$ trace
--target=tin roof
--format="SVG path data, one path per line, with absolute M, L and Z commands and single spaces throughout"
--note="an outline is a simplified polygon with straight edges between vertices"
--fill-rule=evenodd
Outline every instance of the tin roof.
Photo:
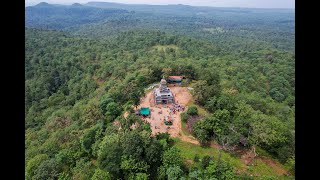
M 149 115 L 150 113 L 150 109 L 148 108 L 141 108 L 140 110 L 140 114 L 145 115 Z
M 170 76 L 167 78 L 172 79 L 182 79 L 184 77 L 182 76 Z

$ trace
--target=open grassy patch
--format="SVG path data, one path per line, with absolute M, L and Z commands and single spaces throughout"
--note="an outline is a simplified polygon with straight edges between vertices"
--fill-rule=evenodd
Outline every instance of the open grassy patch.
M 179 47 L 175 45 L 156 45 L 151 48 L 159 51 L 163 50 L 163 51 L 167 49 L 174 49 L 175 50 L 179 49 Z
M 192 136 L 192 134 L 188 131 L 187 124 L 186 122 L 181 121 L 181 130 L 183 134 L 184 135 L 188 136 Z
M 217 27 L 213 28 L 203 28 L 203 31 L 209 32 L 213 34 L 215 34 L 227 32 L 227 30 L 226 30 L 221 27 Z
M 198 145 L 182 141 L 179 139 L 175 138 L 174 141 L 174 146 L 175 146 L 182 152 L 180 152 L 182 157 L 184 158 L 186 162 L 191 160 L 193 161 L 195 155 L 198 154 L 200 158 L 200 159 L 207 155 L 212 156 L 216 159 L 219 157 L 219 150 L 209 147 L 202 147 Z M 233 157 L 229 154 L 223 151 L 220 151 L 221 153 L 221 159 L 226 161 L 236 168 L 237 169 L 241 170 L 245 170 L 246 169 L 246 165 L 241 162 L 241 160 L 235 157 Z
M 278 177 L 281 179 L 290 179 L 290 177 L 286 177 L 283 175 L 280 176 L 281 173 L 273 166 L 268 164 L 262 160 L 258 158 L 257 160 L 256 158 L 256 165 L 254 166 L 248 166 L 240 159 L 241 158 L 221 150 L 220 151 L 222 160 L 227 162 L 236 169 L 235 170 L 235 171 L 243 173 L 251 174 L 254 176 L 269 176 Z M 185 163 L 188 167 L 193 166 L 198 166 L 196 165 L 198 164 L 193 161 L 196 154 L 198 155 L 200 159 L 207 155 L 215 157 L 213 158 L 218 160 L 219 156 L 219 150 L 215 148 L 209 147 L 202 147 L 198 145 L 187 142 L 182 141 L 178 138 L 174 138 L 174 146 L 176 146 L 180 151 L 181 155 L 184 159 Z
M 256 152 L 261 158 L 261 156 L 266 157 L 272 159 L 273 159 L 272 154 L 271 156 L 268 152 L 257 146 L 256 148 Z
M 194 103 L 192 99 L 187 105 L 190 106 L 196 106 L 198 110 L 198 115 L 204 117 L 208 116 L 209 115 L 211 114 L 202 107 Z
M 275 170 L 271 167 L 264 163 L 262 160 L 258 159 L 256 161 L 256 165 L 254 166 L 250 166 L 249 170 L 248 171 L 254 175 L 257 176 L 265 175 L 268 176 L 276 175 L 275 172 Z

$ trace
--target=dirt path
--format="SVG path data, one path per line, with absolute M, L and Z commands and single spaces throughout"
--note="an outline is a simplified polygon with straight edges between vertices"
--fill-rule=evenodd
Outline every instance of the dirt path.
M 127 111 L 126 111 L 123 116 L 125 118 L 127 118 L 129 114 Z
M 257 157 L 257 159 L 259 159 L 266 164 L 276 171 L 278 175 L 288 174 L 288 171 L 287 170 L 283 168 L 281 164 L 271 159 L 264 157 Z
M 257 162 L 257 160 L 262 162 L 269 166 L 279 175 L 288 174 L 288 171 L 278 162 L 272 159 L 265 157 L 261 156 L 257 156 L 255 159 Z M 244 149 L 238 149 L 237 151 L 236 149 L 236 154 L 240 155 L 240 159 L 245 165 L 250 166 L 254 165 L 254 156 L 255 158 L 253 151 L 250 149 L 242 150 Z
M 177 137 L 183 141 L 198 145 L 199 145 L 201 144 L 197 141 L 199 140 L 195 140 L 197 139 L 192 136 L 181 135 Z

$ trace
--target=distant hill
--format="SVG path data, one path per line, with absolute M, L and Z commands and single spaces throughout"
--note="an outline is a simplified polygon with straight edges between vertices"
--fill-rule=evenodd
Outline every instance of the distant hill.
M 38 4 L 34 6 L 37 7 L 42 7 L 51 6 L 51 5 L 45 2 L 41 2 Z
M 81 7 L 84 6 L 79 3 L 75 3 L 71 5 L 74 6 Z
M 177 4 L 178 5 L 157 5 L 135 4 L 127 4 L 103 2 L 89 2 L 85 4 L 75 3 L 71 5 L 59 5 L 44 3 L 40 3 L 34 6 L 26 7 L 26 27 L 64 30 L 76 35 L 95 37 L 99 39 L 115 35 L 124 31 L 138 29 L 159 30 L 171 33 L 190 36 L 211 41 L 219 45 L 224 49 L 228 48 L 237 49 L 243 46 L 249 51 L 261 48 L 253 44 L 249 41 L 259 42 L 263 47 L 269 45 L 274 47 L 294 51 L 294 29 L 295 19 L 293 10 L 283 9 L 265 9 L 243 8 L 230 8 L 202 7 Z M 235 42 L 234 39 L 242 38 Z
M 136 11 L 154 13 L 166 14 L 177 15 L 183 15 L 181 16 L 190 15 L 194 15 L 196 11 L 197 11 L 199 7 L 197 7 L 186 5 L 158 5 L 138 4 L 125 4 L 119 3 L 101 2 L 89 2 L 83 5 L 87 6 L 103 8 L 112 8 L 123 9 L 132 11 Z
M 52 7 L 50 8 L 54 7 L 64 6 L 63 5 L 57 4 L 50 4 L 46 2 L 41 2 L 37 4 L 32 7 L 43 8 L 47 8 Z
M 86 6 L 84 6 L 78 3 L 75 3 L 71 5 L 54 5 L 43 2 L 34 6 L 30 6 L 25 8 L 25 15 L 26 13 L 25 21 L 27 27 L 48 28 L 57 29 L 63 29 L 69 27 L 76 26 L 84 24 L 99 22 L 116 17 L 130 13 L 126 10 L 116 9 L 104 9 Z
M 244 8 L 218 7 L 196 6 L 185 5 L 181 4 L 161 5 L 136 4 L 127 4 L 107 2 L 89 2 L 83 5 L 87 6 L 103 8 L 112 8 L 123 9 L 132 11 L 151 12 L 155 13 L 181 15 L 183 16 L 188 15 L 195 15 L 198 13 L 203 12 L 208 13 L 210 14 L 219 12 L 220 13 L 276 13 L 294 13 L 294 10 L 290 9 L 270 9 Z

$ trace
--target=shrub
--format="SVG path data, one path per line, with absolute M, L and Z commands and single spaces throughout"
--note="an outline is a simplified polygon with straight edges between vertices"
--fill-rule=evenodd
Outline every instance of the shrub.
M 198 154 L 195 154 L 194 158 L 194 162 L 199 162 L 200 160 L 200 158 Z
M 205 156 L 204 156 L 201 163 L 201 166 L 204 170 L 208 165 L 209 167 L 209 162 L 214 159 L 213 158 L 213 157 L 207 155 Z
M 190 106 L 189 108 L 188 106 L 187 114 L 193 116 L 194 115 L 198 115 L 198 110 L 196 106 Z
M 180 114 L 180 115 L 182 122 L 185 122 L 186 123 L 189 117 L 187 113 L 184 112 Z

